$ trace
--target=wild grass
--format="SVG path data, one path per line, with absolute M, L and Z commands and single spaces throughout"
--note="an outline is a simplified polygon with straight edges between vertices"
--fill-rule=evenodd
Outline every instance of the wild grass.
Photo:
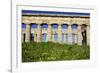
M 48 61 L 57 61 L 72 60 L 85 60 L 90 58 L 90 48 L 91 47 L 87 46 L 82 47 L 84 46 L 74 45 L 61 44 L 57 43 L 49 42 L 44 43 L 46 42 L 39 43 L 33 42 L 29 42 L 31 43 L 22 43 L 22 62 L 33 62 Z

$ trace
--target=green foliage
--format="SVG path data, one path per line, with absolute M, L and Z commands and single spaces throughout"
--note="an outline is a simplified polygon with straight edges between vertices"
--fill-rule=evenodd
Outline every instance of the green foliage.
M 22 43 L 22 62 L 33 62 L 48 61 L 54 61 L 69 60 L 76 60 L 89 59 L 90 57 L 90 47 L 88 46 L 83 46 L 85 47 L 77 45 L 71 45 L 61 44 L 50 42 L 48 42 L 44 43 L 46 42 L 39 43 L 33 42 L 29 42 L 31 43 Z

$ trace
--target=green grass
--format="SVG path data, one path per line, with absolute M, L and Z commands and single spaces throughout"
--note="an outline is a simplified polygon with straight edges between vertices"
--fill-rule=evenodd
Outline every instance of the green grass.
M 44 42 L 41 43 L 32 42 L 28 43 L 22 43 L 22 62 L 33 62 L 48 61 L 55 61 L 70 60 L 80 60 L 89 59 L 90 57 L 90 48 L 91 47 L 87 46 L 82 47 L 84 46 L 75 45 L 71 45 L 61 44 L 49 42 L 43 43 Z

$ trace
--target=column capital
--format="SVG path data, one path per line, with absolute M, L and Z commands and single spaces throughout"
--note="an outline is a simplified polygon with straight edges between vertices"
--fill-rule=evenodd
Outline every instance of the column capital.
M 68 25 L 68 31 L 71 30 L 71 26 L 73 25 Z
M 87 25 L 87 27 L 90 27 L 90 25 Z
M 62 25 L 60 23 L 58 26 L 58 30 L 61 30 L 62 29 Z
M 63 24 L 58 24 L 58 27 L 61 27 L 62 25 Z
M 32 23 L 28 22 L 25 22 L 26 25 L 30 25 Z
M 81 27 L 83 25 L 78 25 L 78 27 Z
M 81 25 L 78 25 L 77 30 L 78 28 L 78 32 L 81 32 Z

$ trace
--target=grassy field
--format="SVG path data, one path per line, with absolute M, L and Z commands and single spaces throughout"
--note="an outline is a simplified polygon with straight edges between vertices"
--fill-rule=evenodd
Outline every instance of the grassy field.
M 71 45 L 61 44 L 49 42 L 45 43 L 41 42 L 43 43 L 29 42 L 31 43 L 22 43 L 22 62 L 33 62 L 48 61 L 55 61 L 70 60 L 80 60 L 89 59 L 90 57 L 90 48 L 91 47 L 87 46 L 82 47 L 84 46 L 75 45 Z

